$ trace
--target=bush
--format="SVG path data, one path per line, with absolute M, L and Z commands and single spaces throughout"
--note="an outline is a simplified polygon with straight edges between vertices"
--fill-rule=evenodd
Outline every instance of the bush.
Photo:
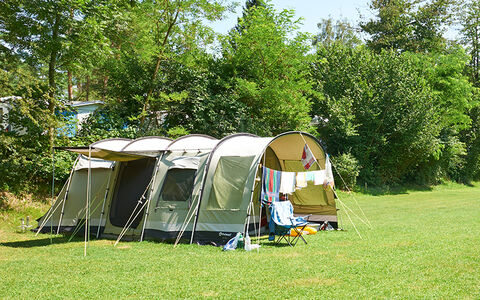
M 356 184 L 357 178 L 360 172 L 360 167 L 358 162 L 356 158 L 352 154 L 348 153 L 344 153 L 342 154 L 331 158 L 331 160 L 333 167 L 335 183 L 337 188 L 344 190 L 348 188 L 352 190 Z

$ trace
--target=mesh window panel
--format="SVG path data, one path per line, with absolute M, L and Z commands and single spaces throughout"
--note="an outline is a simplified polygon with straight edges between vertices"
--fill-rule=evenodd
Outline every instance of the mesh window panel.
M 159 202 L 160 201 L 185 201 L 189 200 L 191 196 L 193 191 L 194 181 L 196 170 L 192 169 L 170 169 L 167 173 L 161 192 L 157 201 L 157 207 Z

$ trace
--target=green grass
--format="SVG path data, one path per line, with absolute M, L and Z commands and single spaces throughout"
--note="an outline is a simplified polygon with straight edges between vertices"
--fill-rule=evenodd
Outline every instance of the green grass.
M 89 245 L 88 256 L 83 258 L 83 241 L 67 242 L 65 237 L 54 237 L 51 245 L 49 235 L 39 235 L 36 239 L 32 233 L 15 233 L 22 212 L 3 212 L 0 216 L 0 298 L 261 298 L 302 298 L 306 299 L 331 298 L 480 298 L 480 184 L 471 187 L 449 184 L 426 191 L 402 191 L 401 193 L 377 196 L 362 194 L 355 195 L 374 227 L 370 230 L 360 220 L 355 222 L 364 238 L 360 240 L 344 215 L 345 232 L 322 232 L 306 238 L 309 244 L 295 247 L 276 247 L 264 241 L 259 252 L 222 252 L 220 248 L 209 246 L 184 245 L 174 248 L 171 244 L 148 242 L 122 242 L 115 249 L 111 240 L 92 241 Z M 340 194 L 342 200 L 353 209 L 355 205 L 350 195 Z M 38 209 L 28 212 L 37 216 L 42 212 Z

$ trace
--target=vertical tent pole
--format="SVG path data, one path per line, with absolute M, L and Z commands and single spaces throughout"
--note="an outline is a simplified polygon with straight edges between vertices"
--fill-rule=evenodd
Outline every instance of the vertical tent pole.
M 79 160 L 80 155 L 79 157 L 78 155 L 74 163 L 68 179 L 65 194 L 63 200 L 62 207 L 57 228 L 57 235 L 58 235 L 60 230 L 62 219 L 63 219 L 64 211 L 65 204 L 67 199 L 70 188 L 71 181 L 73 176 L 74 170 Z
M 55 186 L 55 149 L 53 145 L 52 146 L 52 188 L 51 192 L 52 202 L 52 208 L 54 204 L 55 192 L 54 190 Z M 50 243 L 52 243 L 53 225 L 53 218 L 50 223 L 51 223 L 50 228 Z M 53 212 L 52 215 L 53 217 Z
M 97 240 L 99 237 L 101 224 L 102 224 L 103 217 L 105 213 L 105 205 L 107 197 L 109 193 L 110 187 L 111 177 L 113 172 L 113 168 L 111 168 L 107 183 L 107 185 L 103 201 L 102 206 L 102 208 L 99 223 L 97 227 L 97 231 L 96 236 Z
M 156 178 L 158 171 L 158 166 L 163 156 L 163 152 L 160 157 L 158 159 L 155 167 L 152 181 L 148 194 L 147 193 L 148 204 L 147 202 L 146 210 L 144 216 L 144 221 L 141 234 L 140 241 L 143 241 L 144 237 L 144 233 L 146 224 L 149 214 L 150 201 L 148 201 L 149 200 L 151 200 L 150 197 L 152 196 L 154 184 L 156 180 Z
M 87 246 L 88 240 L 89 226 L 88 222 L 89 216 L 90 187 L 91 179 L 91 146 L 89 146 L 89 161 L 87 181 L 87 187 L 86 204 L 85 225 L 85 231 L 84 252 L 84 257 L 86 257 L 87 253 Z
M 202 179 L 201 187 L 199 193 L 198 201 L 195 208 L 195 217 L 192 229 L 192 233 L 190 239 L 190 244 L 193 244 L 194 236 L 198 220 L 200 206 L 203 195 L 203 193 L 205 186 L 205 181 L 209 170 L 209 166 L 211 161 L 212 155 L 214 151 L 218 145 L 209 153 L 209 156 L 205 163 L 204 172 Z
M 256 224 L 255 213 L 254 208 L 253 199 L 256 181 L 258 170 L 259 165 L 258 160 L 255 164 L 255 169 L 254 178 L 252 186 L 250 190 L 251 191 L 251 195 L 248 207 L 247 208 L 246 224 L 244 228 L 245 228 L 244 235 L 245 237 L 248 230 L 248 229 L 250 222 L 250 216 L 253 212 L 254 223 L 254 227 Z M 256 232 L 256 226 L 255 228 L 255 234 Z M 261 184 L 261 179 L 260 182 Z M 260 227 L 259 230 L 260 232 Z
M 262 201 L 260 198 L 259 205 L 259 227 L 258 225 L 259 231 L 258 229 L 257 243 L 260 245 L 261 224 L 262 216 L 262 212 L 263 204 L 262 206 Z M 268 148 L 268 144 L 264 151 L 263 156 L 263 164 L 261 164 L 262 168 L 260 175 L 261 174 L 260 178 L 261 178 L 260 182 L 261 186 L 261 190 L 263 190 L 263 179 L 264 181 L 263 174 L 263 168 L 266 164 L 266 152 Z M 253 195 L 252 196 L 253 198 Z

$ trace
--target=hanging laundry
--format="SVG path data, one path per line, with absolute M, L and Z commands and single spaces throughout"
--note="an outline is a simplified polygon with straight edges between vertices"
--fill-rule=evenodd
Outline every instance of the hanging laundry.
M 315 158 L 309 148 L 307 144 L 304 145 L 301 161 L 305 169 L 307 170 L 314 164 L 315 160 Z
M 326 176 L 326 181 L 325 179 L 326 184 L 323 185 L 330 185 L 333 189 L 334 185 L 334 180 L 331 163 L 329 159 L 329 155 L 327 153 L 326 158 L 325 166 Z
M 295 182 L 296 184 L 295 177 L 296 173 L 294 172 L 281 172 L 281 180 L 279 192 L 285 194 L 290 194 L 294 192 L 295 190 Z
M 309 181 L 314 181 L 314 171 L 308 171 L 310 172 L 306 172 L 306 180 Z
M 307 187 L 306 172 L 298 172 L 296 176 L 296 189 L 299 189 Z
M 278 171 L 264 167 L 263 168 L 263 177 L 261 197 L 262 204 L 270 204 L 275 201 L 279 201 L 279 190 L 281 178 L 281 171 Z
M 324 170 L 317 170 L 319 171 L 314 171 L 312 172 L 314 176 L 314 185 L 322 185 L 324 182 L 326 178 L 326 171 Z

